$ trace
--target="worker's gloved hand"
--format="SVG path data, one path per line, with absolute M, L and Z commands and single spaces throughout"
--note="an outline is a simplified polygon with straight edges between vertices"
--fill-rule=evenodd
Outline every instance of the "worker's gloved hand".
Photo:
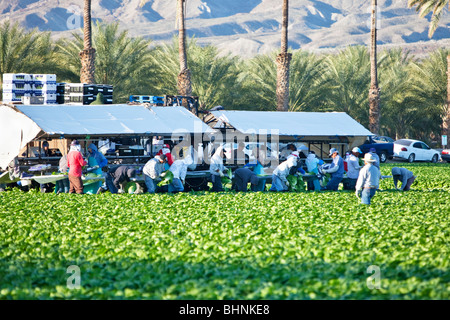
M 357 190 L 356 189 L 355 194 L 359 199 L 361 197 L 362 191 L 363 190 Z
M 219 171 L 219 173 L 220 177 L 224 177 L 224 173 L 221 171 Z
M 327 173 L 329 171 L 326 169 L 322 169 L 323 174 L 324 173 Z
M 126 192 L 122 189 L 119 189 L 118 192 L 120 194 L 124 193 Z
M 185 180 L 183 178 L 181 181 L 183 185 L 185 184 Z
M 286 181 L 285 183 L 288 188 L 290 184 L 289 185 L 289 181 Z
M 100 166 L 96 165 L 91 168 L 93 169 L 98 169 L 99 167 Z

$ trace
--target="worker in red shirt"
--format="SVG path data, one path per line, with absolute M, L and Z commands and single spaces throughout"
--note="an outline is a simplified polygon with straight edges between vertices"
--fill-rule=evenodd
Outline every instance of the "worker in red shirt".
M 171 153 L 170 148 L 168 144 L 164 144 L 162 149 L 159 152 L 158 150 L 157 156 L 162 155 L 162 154 L 166 156 L 167 162 L 170 167 L 174 161 Z
M 81 151 L 81 147 L 78 141 L 74 140 L 71 144 L 70 151 L 67 156 L 67 162 L 69 169 L 69 174 L 68 174 L 70 186 L 69 193 L 74 193 L 83 194 L 83 183 L 81 178 L 82 174 L 82 168 L 88 164 L 83 158 Z

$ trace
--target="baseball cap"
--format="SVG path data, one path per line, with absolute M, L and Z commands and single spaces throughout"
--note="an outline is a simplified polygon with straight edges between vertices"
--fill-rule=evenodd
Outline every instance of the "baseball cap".
M 359 149 L 361 148 L 355 147 L 352 149 L 352 152 L 357 153 L 361 153 L 363 152 Z
M 339 152 L 336 148 L 332 148 L 331 150 L 330 148 L 329 154 L 330 156 L 335 153 L 339 153 Z
M 376 152 L 376 149 L 372 147 L 372 148 L 369 149 L 369 152 Z

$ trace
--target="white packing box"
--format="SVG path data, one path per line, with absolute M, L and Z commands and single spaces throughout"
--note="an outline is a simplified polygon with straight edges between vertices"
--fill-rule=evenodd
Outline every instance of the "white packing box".
M 17 83 L 13 82 L 15 83 L 3 83 L 3 91 L 12 92 L 19 90 L 20 91 L 25 91 L 30 92 L 31 90 L 31 85 L 27 83 Z
M 7 73 L 3 74 L 3 83 L 28 83 L 32 80 L 32 76 L 30 74 L 20 73 Z
M 32 76 L 32 80 L 36 85 L 36 83 L 41 84 L 39 83 L 46 84 L 44 83 L 51 84 L 55 84 L 56 86 L 56 75 L 54 74 L 33 74 Z

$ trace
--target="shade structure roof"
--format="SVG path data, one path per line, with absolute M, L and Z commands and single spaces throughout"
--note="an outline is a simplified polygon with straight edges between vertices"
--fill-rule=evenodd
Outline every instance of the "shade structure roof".
M 155 107 L 147 108 L 141 105 L 100 105 L 94 106 L 50 105 L 36 106 L 20 105 L 15 107 L 39 126 L 46 134 L 84 135 L 82 134 L 96 135 L 145 134 L 199 133 L 211 132 L 211 129 L 192 113 L 182 107 Z
M 182 107 L 147 107 L 143 105 L 117 105 L 76 106 L 72 105 L 0 105 L 0 168 L 5 169 L 10 161 L 14 159 L 27 144 L 34 139 L 45 136 L 69 137 L 88 136 L 92 137 L 98 136 L 141 135 L 163 135 L 170 136 L 175 135 L 211 133 L 215 131 L 186 109 Z
M 278 112 L 256 111 L 214 111 L 211 112 L 218 121 L 214 127 L 216 129 L 222 128 L 228 125 L 243 133 L 265 130 L 270 134 L 282 136 L 295 136 L 299 137 L 318 136 L 344 136 L 348 137 L 365 136 L 374 135 L 363 126 L 347 114 L 342 112 Z

